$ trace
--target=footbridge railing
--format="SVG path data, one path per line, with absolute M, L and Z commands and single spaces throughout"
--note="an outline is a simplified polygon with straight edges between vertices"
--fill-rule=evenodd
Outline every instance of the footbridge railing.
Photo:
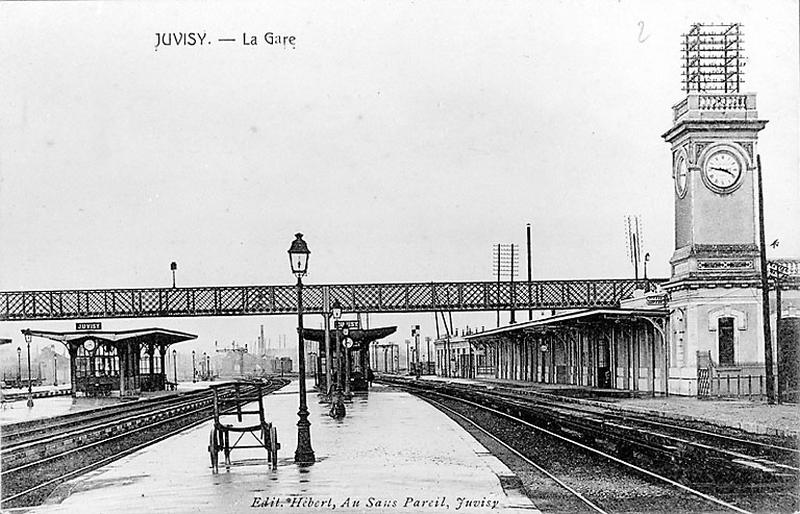
M 346 312 L 393 313 L 443 311 L 491 311 L 499 309 L 564 309 L 619 306 L 620 300 L 631 297 L 636 288 L 649 290 L 665 280 L 597 279 L 593 280 L 555 280 L 524 282 L 443 282 L 305 285 L 303 289 L 304 313 L 321 313 L 323 308 L 323 292 L 327 289 L 331 303 L 338 299 Z M 250 285 L 244 286 L 114 289 L 35 291 L 16 291 L 0 292 L 0 321 L 105 318 L 270 315 L 297 313 L 295 285 Z

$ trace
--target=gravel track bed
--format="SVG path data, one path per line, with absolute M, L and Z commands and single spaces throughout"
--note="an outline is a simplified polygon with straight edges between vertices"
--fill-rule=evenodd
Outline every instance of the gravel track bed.
M 457 401 L 430 395 L 433 399 L 468 417 L 566 483 L 608 512 L 666 512 L 673 513 L 728 512 L 732 511 L 669 485 L 660 483 L 621 465 L 500 416 Z M 451 415 L 454 420 L 461 425 L 518 475 L 533 502 L 544 512 L 592 512 L 591 509 L 549 478 L 463 420 Z M 727 487 L 725 494 L 716 495 L 714 491 L 703 491 L 751 512 L 796 512 L 796 502 L 791 493 Z

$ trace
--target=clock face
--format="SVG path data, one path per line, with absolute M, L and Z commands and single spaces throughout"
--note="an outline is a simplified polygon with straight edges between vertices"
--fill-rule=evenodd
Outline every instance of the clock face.
M 675 171 L 675 181 L 676 193 L 682 198 L 686 195 L 688 176 L 688 168 L 685 157 L 682 154 L 678 159 Z
M 86 351 L 91 352 L 95 349 L 96 345 L 95 341 L 93 340 L 89 339 L 85 341 L 83 345 L 86 350 Z
M 720 150 L 713 154 L 706 160 L 704 168 L 704 173 L 708 183 L 720 189 L 727 189 L 737 184 L 741 174 L 741 163 L 730 151 L 724 150 Z

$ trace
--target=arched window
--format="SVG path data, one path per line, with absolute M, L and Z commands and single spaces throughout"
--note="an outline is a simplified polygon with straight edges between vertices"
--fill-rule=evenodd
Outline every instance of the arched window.
M 720 366 L 731 366 L 735 365 L 734 343 L 734 326 L 735 318 L 731 317 L 720 317 L 718 320 L 718 353 Z

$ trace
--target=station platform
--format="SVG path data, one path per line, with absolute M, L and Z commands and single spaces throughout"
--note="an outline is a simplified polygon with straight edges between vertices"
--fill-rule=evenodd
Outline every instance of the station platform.
M 422 375 L 418 380 L 444 381 L 469 384 L 471 383 L 504 385 L 559 395 L 569 402 L 592 404 L 616 410 L 684 421 L 696 422 L 737 429 L 749 433 L 773 435 L 784 437 L 800 437 L 800 408 L 795 404 L 770 405 L 763 401 L 756 401 L 732 399 L 709 399 L 683 396 L 627 397 L 618 393 L 599 399 L 586 399 L 574 397 L 573 390 L 578 386 L 553 384 L 545 384 L 496 379 L 468 379 Z M 559 394 L 563 388 L 564 395 Z
M 341 512 L 461 512 L 514 511 L 539 512 L 530 500 L 513 484 L 520 484 L 511 471 L 454 421 L 422 400 L 401 391 L 377 384 L 367 393 L 355 396 L 347 406 L 347 417 L 339 421 L 328 417 L 328 405 L 320 403 L 308 380 L 312 446 L 316 455 L 316 464 L 302 468 L 293 463 L 297 431 L 298 381 L 264 398 L 268 418 L 276 425 L 281 446 L 276 472 L 267 463 L 264 449 L 233 449 L 231 456 L 234 465 L 227 471 L 221 464 L 219 474 L 212 474 L 207 449 L 212 422 L 206 422 L 59 486 L 44 504 L 27 512 L 55 513 L 160 512 L 252 512 L 260 510 L 302 512 L 336 511 Z

